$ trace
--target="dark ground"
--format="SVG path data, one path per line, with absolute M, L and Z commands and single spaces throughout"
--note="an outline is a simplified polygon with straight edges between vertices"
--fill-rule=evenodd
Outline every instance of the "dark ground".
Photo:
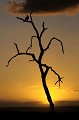
M 0 108 L 0 116 L 4 117 L 2 118 L 7 117 L 14 120 L 16 118 L 22 118 L 22 120 L 26 118 L 26 120 L 32 119 L 36 120 L 40 119 L 40 120 L 44 119 L 43 120 L 45 119 L 46 120 L 46 119 L 51 120 L 51 118 L 57 120 L 55 119 L 62 120 L 60 119 L 65 120 L 70 120 L 74 119 L 75 120 L 79 120 L 79 106 L 65 106 L 61 107 L 55 107 L 55 113 L 51 113 L 49 108 L 47 107 L 14 107 Z
M 2 107 L 1 109 L 0 107 L 0 112 L 3 112 L 1 111 L 6 112 L 10 112 L 8 111 L 13 112 L 39 112 L 43 113 L 44 112 L 50 112 L 50 109 L 47 107 Z M 55 107 L 55 112 L 59 113 L 64 112 L 62 113 L 66 112 L 70 113 L 71 112 L 78 112 L 79 114 L 79 106 L 64 106 L 62 107 L 58 106 L 60 107 Z

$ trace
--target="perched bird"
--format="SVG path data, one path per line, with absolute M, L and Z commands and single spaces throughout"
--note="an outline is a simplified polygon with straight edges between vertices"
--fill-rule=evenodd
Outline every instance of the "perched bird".
M 28 21 L 29 17 L 28 14 L 25 18 L 25 21 Z

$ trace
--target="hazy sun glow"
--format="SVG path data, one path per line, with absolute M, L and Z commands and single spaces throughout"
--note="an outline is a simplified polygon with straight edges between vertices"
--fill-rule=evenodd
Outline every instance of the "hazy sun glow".
M 31 100 L 40 101 L 44 104 L 49 104 L 47 100 L 47 97 L 42 87 L 38 86 L 32 86 L 31 88 L 29 85 L 27 89 L 28 89 L 28 95 Z M 69 97 L 69 100 L 73 98 L 73 97 L 70 96 L 71 93 L 73 96 L 74 92 L 73 91 L 69 91 L 61 88 L 59 90 L 59 87 L 53 87 L 51 88 L 50 89 L 50 94 L 53 101 L 55 104 L 55 101 L 67 100 Z M 23 95 L 25 96 L 23 97 L 27 99 L 27 96 L 25 92 L 27 91 L 27 90 L 23 90 L 25 91 Z

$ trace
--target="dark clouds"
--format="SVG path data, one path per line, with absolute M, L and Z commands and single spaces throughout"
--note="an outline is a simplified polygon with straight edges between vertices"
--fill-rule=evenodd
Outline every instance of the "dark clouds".
M 15 13 L 24 14 L 28 13 L 33 10 L 35 13 L 39 14 L 43 14 L 47 13 L 45 14 L 51 14 L 49 13 L 54 14 L 68 14 L 70 15 L 75 14 L 79 12 L 79 0 L 26 0 L 24 1 L 22 0 L 22 2 L 16 2 L 16 0 L 10 0 L 10 1 L 7 6 L 8 11 L 12 13 Z

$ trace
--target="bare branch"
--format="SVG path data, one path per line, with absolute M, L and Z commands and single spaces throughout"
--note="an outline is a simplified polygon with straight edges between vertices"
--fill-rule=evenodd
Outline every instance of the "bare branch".
M 38 41 L 40 49 L 40 50 L 43 49 L 40 39 L 39 33 L 33 21 L 32 16 L 33 10 L 30 14 L 30 20 L 26 21 L 28 20 L 21 18 L 17 17 L 17 19 L 19 19 L 23 21 L 24 22 L 32 23 L 31 24 L 32 26 L 36 33 L 36 34 Z M 44 24 L 43 27 L 44 29 Z M 47 29 L 46 27 L 45 29 Z
M 56 81 L 55 86 L 59 81 L 59 89 L 60 87 L 60 83 L 63 83 L 61 79 L 64 78 L 64 77 L 60 78 L 59 78 L 57 82 Z
M 16 47 L 17 51 L 18 55 L 19 54 L 19 50 L 17 45 L 18 44 L 14 43 Z
M 61 43 L 62 51 L 64 55 L 64 49 L 62 41 L 54 37 L 49 41 L 49 42 L 47 46 L 44 50 L 45 52 L 48 48 L 49 50 L 49 48 L 51 44 L 51 43 L 54 39 Z
M 44 21 L 42 25 L 44 31 L 45 30 L 49 28 L 45 28 L 45 24 Z
M 35 60 L 38 64 L 38 62 L 34 54 L 32 53 L 28 53 L 28 49 L 26 52 L 26 55 L 28 55 L 32 57 L 34 62 Z
M 49 67 L 51 70 L 52 71 L 58 76 L 58 81 L 54 84 L 56 85 L 59 81 L 59 89 L 60 87 L 60 82 L 64 83 L 60 80 L 64 78 L 64 77 L 61 78 L 59 74 L 54 70 L 53 71 L 52 67 Z
M 45 25 L 44 21 L 42 25 L 43 29 L 45 29 L 45 28 L 44 24 Z
M 41 38 L 46 29 L 49 29 L 47 28 L 45 28 L 45 23 L 43 22 L 42 26 L 43 28 L 40 34 L 40 38 Z
M 60 77 L 58 73 L 54 70 L 52 69 L 53 68 L 45 64 L 43 64 L 41 65 L 47 68 L 51 69 L 51 71 L 52 71 L 59 77 Z
M 33 10 L 30 14 L 31 23 L 32 21 L 33 23 L 32 16 Z
M 19 17 L 15 17 L 18 19 L 24 22 L 26 22 L 30 23 L 32 22 L 28 20 L 28 21 L 22 18 Z
M 26 51 L 26 54 L 30 48 L 31 50 L 31 47 L 28 47 Z
M 28 55 L 32 57 L 34 59 L 30 61 L 36 61 L 38 64 L 38 62 L 34 54 L 30 53 L 28 53 L 28 50 L 29 50 L 31 46 L 29 47 L 28 48 L 26 51 L 26 53 L 22 52 L 24 53 L 20 53 L 19 50 L 18 46 L 15 42 L 14 45 L 15 45 L 17 50 L 17 54 L 10 58 L 10 61 L 9 59 L 8 63 L 6 67 L 8 67 L 10 62 L 11 62 L 12 59 L 20 55 Z M 32 36 L 32 38 L 34 37 L 36 36 Z
M 26 52 L 28 52 L 28 50 L 32 48 L 32 41 L 34 37 L 38 37 L 36 36 L 32 36 L 31 39 L 30 47 L 27 48 Z
M 57 78 L 60 78 L 59 74 L 54 70 L 53 71 L 52 67 L 49 67 L 51 70 L 52 71 L 59 77 Z
M 36 36 L 32 36 L 31 38 L 31 42 L 30 47 L 32 47 L 32 41 L 34 37 L 38 37 Z
M 10 62 L 11 62 L 12 59 L 20 55 L 28 55 L 25 53 L 19 53 L 17 54 L 12 57 L 11 58 L 8 62 L 8 63 L 6 67 L 8 67 Z
M 40 64 L 43 66 L 47 68 L 51 69 L 51 71 L 53 71 L 58 77 L 59 75 L 60 74 L 56 73 L 56 71 L 52 69 L 53 68 L 45 64 Z
M 23 21 L 24 22 L 28 22 L 32 24 L 33 21 L 32 18 L 31 14 L 33 13 L 33 10 L 30 14 L 30 15 L 31 16 L 26 15 L 25 19 L 19 17 L 15 17 L 18 19 Z M 30 20 L 29 19 L 30 16 Z
M 42 66 L 46 68 L 48 67 L 50 67 L 45 64 L 41 64 Z
M 10 61 L 9 59 L 8 63 L 6 67 L 8 67 L 12 59 L 18 56 L 23 55 L 28 55 L 32 57 L 34 59 L 31 61 L 36 61 L 38 64 L 38 62 L 34 54 L 30 53 L 26 53 L 28 52 L 24 53 L 19 53 L 10 58 Z
M 25 19 L 18 17 L 15 18 L 22 20 L 24 22 L 26 22 Z

